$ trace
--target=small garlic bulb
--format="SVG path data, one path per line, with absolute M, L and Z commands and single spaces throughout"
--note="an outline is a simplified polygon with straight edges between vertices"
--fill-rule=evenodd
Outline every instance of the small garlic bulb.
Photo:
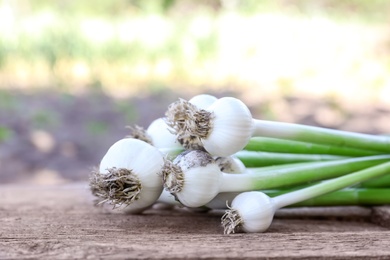
M 246 171 L 246 168 L 242 161 L 235 156 L 229 156 L 225 157 L 216 157 L 215 160 L 219 167 L 222 172 L 234 174 L 238 174 L 242 173 Z
M 249 141 L 252 135 L 254 126 L 252 116 L 246 105 L 238 99 L 230 97 L 226 97 L 219 99 L 206 110 L 212 113 L 208 135 L 200 139 L 206 151 L 215 156 L 229 156 L 243 149 Z
M 270 197 L 265 194 L 261 192 L 255 191 L 241 193 L 234 198 L 231 205 L 230 209 L 226 211 L 226 212 L 222 218 L 222 225 L 224 228 L 224 233 L 227 234 L 234 233 L 237 228 L 241 229 L 245 232 L 263 232 L 267 230 L 271 224 L 276 210 L 276 206 Z
M 197 150 L 187 150 L 176 157 L 171 165 L 165 167 L 163 171 L 164 187 L 178 199 L 184 206 L 191 207 L 199 207 L 204 205 L 214 198 L 219 193 L 220 179 L 222 175 L 218 165 L 208 153 Z
M 207 94 L 200 94 L 191 98 L 188 102 L 189 102 L 196 106 L 197 108 L 202 109 L 206 109 L 216 101 L 218 100 L 217 98 L 211 95 Z
M 175 135 L 169 131 L 169 129 L 166 123 L 163 118 L 158 118 L 151 123 L 147 129 L 146 132 L 151 139 L 152 141 L 153 146 L 157 148 L 183 148 L 177 140 Z
M 111 146 L 100 162 L 99 171 L 92 175 L 90 181 L 91 192 L 100 199 L 101 203 L 106 202 L 114 205 L 114 207 L 119 207 L 130 213 L 137 213 L 152 205 L 158 198 L 162 191 L 162 179 L 160 174 L 164 164 L 164 160 L 163 156 L 159 150 L 146 142 L 136 139 L 130 138 L 126 138 L 118 141 Z

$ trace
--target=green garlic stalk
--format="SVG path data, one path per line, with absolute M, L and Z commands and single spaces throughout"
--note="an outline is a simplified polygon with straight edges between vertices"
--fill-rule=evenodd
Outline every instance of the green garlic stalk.
M 390 170 L 389 173 L 387 175 L 380 177 L 374 178 L 360 184 L 360 187 L 371 188 L 390 188 Z
M 326 144 L 319 144 L 307 142 L 297 141 L 276 138 L 257 136 L 251 138 L 249 142 L 244 148 L 244 150 L 253 151 L 271 152 L 280 153 L 309 154 L 323 154 L 330 155 L 353 156 L 366 156 L 380 154 L 380 152 L 376 151 L 372 151 L 365 149 L 359 149 L 347 147 L 330 145 Z
M 238 195 L 232 202 L 230 209 L 228 209 L 222 218 L 222 225 L 226 234 L 234 233 L 239 226 L 245 232 L 262 232 L 266 231 L 272 222 L 275 211 L 281 208 L 294 204 L 335 191 L 348 187 L 373 178 L 382 176 L 386 174 L 390 171 L 390 162 L 381 164 L 323 182 L 319 184 L 281 195 L 271 198 L 264 193 L 257 191 L 245 192 Z
M 305 154 L 283 153 L 269 152 L 253 151 L 249 151 L 243 150 L 236 153 L 235 155 L 244 163 L 246 167 L 257 167 L 274 165 L 283 164 L 297 163 L 302 162 L 309 162 L 324 161 L 337 160 L 349 158 L 348 156 L 331 155 L 323 154 Z
M 289 205 L 289 207 L 301 207 L 324 206 L 354 206 L 352 205 L 369 206 L 390 204 L 390 188 L 346 188 L 341 190 L 336 191 L 323 195 L 306 200 L 293 204 Z M 294 190 L 265 190 L 264 193 L 271 197 L 273 197 L 288 193 Z
M 211 155 L 205 152 L 197 150 L 190 150 L 184 152 L 175 158 L 173 162 L 167 162 L 164 167 L 163 172 L 164 187 L 171 193 L 184 205 L 188 207 L 199 207 L 209 203 L 219 192 L 238 192 L 276 188 L 296 185 L 312 181 L 329 179 L 385 162 L 390 159 L 390 155 L 380 155 L 354 158 L 316 163 L 312 165 L 306 164 L 290 168 L 278 168 L 274 170 L 265 171 L 261 169 L 258 171 L 248 169 L 244 174 L 227 174 L 222 172 Z
M 390 188 L 362 188 L 347 188 L 316 197 L 304 201 L 289 205 L 288 207 L 308 207 L 331 206 L 369 206 L 390 204 Z M 239 193 L 237 192 L 232 192 L 230 193 L 221 193 L 206 205 L 204 206 L 214 209 L 227 209 L 228 206 Z M 304 187 L 300 187 L 302 188 L 286 189 L 263 190 L 261 191 L 270 197 L 277 196 L 301 189 Z M 304 186 L 308 188 L 308 185 Z

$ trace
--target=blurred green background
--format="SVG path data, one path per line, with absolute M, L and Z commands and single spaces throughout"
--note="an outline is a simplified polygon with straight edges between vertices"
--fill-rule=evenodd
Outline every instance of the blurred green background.
M 216 0 L 157 0 L 153 1 L 131 0 L 66 1 L 60 0 L 1 0 L 0 8 L 0 183 L 14 182 L 48 184 L 71 181 L 86 180 L 92 167 L 96 166 L 110 145 L 127 134 L 125 126 L 137 124 L 146 128 L 153 120 L 164 115 L 166 107 L 179 97 L 188 99 L 197 94 L 208 93 L 218 97 L 232 96 L 242 99 L 250 108 L 254 117 L 289 122 L 295 122 L 366 133 L 381 134 L 390 132 L 390 0 L 348 0 L 344 1 L 328 0 L 311 1 L 293 0 L 260 1 Z

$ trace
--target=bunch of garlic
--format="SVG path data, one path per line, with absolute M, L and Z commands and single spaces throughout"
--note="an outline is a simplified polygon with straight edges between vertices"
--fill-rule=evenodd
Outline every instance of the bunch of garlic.
M 203 94 L 194 97 L 188 101 L 180 99 L 169 106 L 164 118 L 159 118 L 152 122 L 146 130 L 140 127 L 131 128 L 133 134 L 118 141 L 110 147 L 100 163 L 98 170 L 92 173 L 90 180 L 91 193 L 98 198 L 98 204 L 108 203 L 128 213 L 140 213 L 157 202 L 161 202 L 193 208 L 227 208 L 226 214 L 221 218 L 225 233 L 234 233 L 239 225 L 245 232 L 263 232 L 271 225 L 274 213 L 279 208 L 346 187 L 369 178 L 383 175 L 390 170 L 390 138 L 300 125 L 265 121 L 253 119 L 249 110 L 245 104 L 236 98 L 226 97 L 218 99 L 210 95 Z M 302 184 L 312 181 L 328 180 L 334 178 L 334 180 L 274 198 L 270 198 L 264 190 Z M 262 168 L 245 168 L 270 159 L 268 157 L 278 157 L 283 165 L 279 165 Z M 259 142 L 267 142 L 268 152 L 261 151 Z M 255 146 L 255 151 L 241 151 L 251 143 Z M 295 147 L 297 151 L 305 150 L 307 154 L 287 152 Z M 275 149 L 280 152 L 272 153 Z

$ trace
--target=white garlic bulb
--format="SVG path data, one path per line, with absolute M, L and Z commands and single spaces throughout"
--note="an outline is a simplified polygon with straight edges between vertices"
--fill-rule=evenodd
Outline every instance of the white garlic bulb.
M 211 95 L 207 94 L 200 94 L 191 98 L 188 102 L 189 102 L 196 106 L 197 108 L 202 109 L 206 109 L 216 101 L 218 100 L 217 98 Z
M 152 141 L 153 146 L 157 148 L 169 149 L 174 148 L 181 149 L 182 147 L 178 141 L 177 142 L 176 135 L 175 135 L 169 131 L 169 129 L 166 123 L 163 118 L 158 118 L 151 123 L 147 129 L 146 132 L 151 139 Z
M 245 172 L 247 170 L 243 162 L 235 156 L 231 155 L 233 156 L 220 157 L 216 157 L 215 160 L 219 167 L 222 172 L 234 174 L 241 173 Z
M 201 138 L 201 141 L 206 151 L 215 156 L 229 156 L 243 149 L 247 144 L 252 136 L 253 128 L 254 128 L 252 115 L 246 105 L 238 99 L 230 97 L 225 97 L 220 99 L 219 99 L 210 106 L 207 111 L 211 112 L 210 129 L 206 137 Z
M 226 211 L 225 215 L 222 218 L 222 224 L 224 228 L 224 232 L 227 234 L 234 233 L 237 227 L 241 228 L 245 232 L 263 232 L 267 230 L 271 224 L 276 210 L 275 204 L 271 198 L 265 194 L 261 192 L 255 191 L 241 193 L 234 198 L 231 205 L 230 209 Z
M 132 213 L 139 212 L 152 205 L 158 198 L 162 191 L 162 179 L 160 174 L 164 164 L 164 160 L 163 156 L 159 150 L 146 142 L 136 139 L 130 138 L 126 138 L 118 141 L 112 145 L 104 156 L 100 163 L 99 170 L 91 179 L 90 185 L 93 194 L 100 198 L 103 202 L 107 202 L 115 206 L 119 206 L 127 212 Z
M 252 136 L 254 129 L 254 121 L 249 110 L 243 102 L 233 97 L 225 97 L 215 101 L 214 103 L 205 109 L 201 109 L 192 103 L 181 99 L 171 104 L 165 114 L 167 124 L 182 145 L 187 149 L 199 150 L 204 149 L 214 156 L 229 156 L 243 149 L 247 144 Z
M 201 94 L 196 96 L 195 96 L 188 101 L 181 99 L 179 101 L 172 104 L 168 107 L 167 118 L 167 124 L 170 129 L 170 132 L 174 133 L 175 137 L 178 141 L 185 149 L 189 149 L 194 150 L 203 149 L 200 139 L 197 135 L 196 132 L 197 125 L 202 125 L 201 118 L 203 113 L 201 111 L 208 113 L 204 109 L 208 107 L 218 99 L 216 97 L 206 94 Z M 188 128 L 187 124 L 193 125 Z M 187 131 L 188 129 L 192 129 L 191 131 Z M 195 120 L 198 123 L 194 123 Z
M 208 153 L 197 150 L 188 150 L 177 156 L 171 165 L 163 170 L 164 187 L 178 199 L 184 206 L 193 207 L 199 207 L 204 205 L 214 198 L 219 193 L 220 179 L 222 175 L 218 165 Z

